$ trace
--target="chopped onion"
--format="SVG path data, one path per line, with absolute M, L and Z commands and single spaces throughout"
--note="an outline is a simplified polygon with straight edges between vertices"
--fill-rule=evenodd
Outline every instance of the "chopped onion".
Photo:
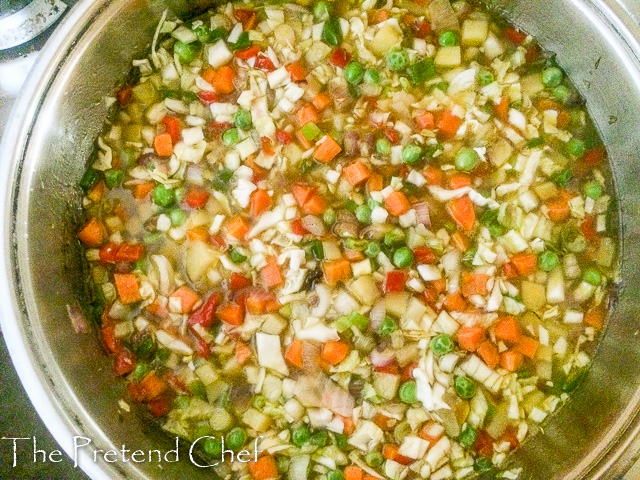
M 197 185 L 203 185 L 204 182 L 203 177 L 203 171 L 202 167 L 195 165 L 189 165 L 186 171 L 186 177 L 187 181 L 193 183 Z
M 430 212 L 428 202 L 420 202 L 413 205 L 413 207 L 416 213 L 416 219 L 418 223 L 423 225 L 427 227 L 431 226 Z
M 71 305 L 66 305 L 67 311 L 73 327 L 74 331 L 79 334 L 88 332 L 89 328 L 87 320 L 79 306 L 76 304 Z
M 371 363 L 376 367 L 383 367 L 388 366 L 393 363 L 394 359 L 394 354 L 392 350 L 388 349 L 381 351 L 375 349 L 371 352 L 370 357 Z
M 369 313 L 370 323 L 370 329 L 376 330 L 380 327 L 386 315 L 386 309 L 384 301 L 378 301 L 372 308 Z

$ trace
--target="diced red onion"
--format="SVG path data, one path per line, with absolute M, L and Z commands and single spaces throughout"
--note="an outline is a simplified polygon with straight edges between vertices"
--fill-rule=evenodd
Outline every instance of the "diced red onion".
M 416 218 L 418 223 L 422 224 L 427 227 L 431 227 L 430 212 L 429 206 L 427 202 L 420 202 L 413 205 L 413 207 L 416 212 Z
M 344 154 L 348 157 L 353 157 L 357 155 L 359 151 L 359 143 L 360 141 L 358 133 L 354 131 L 346 131 L 343 137 L 343 142 Z
M 381 351 L 374 349 L 370 355 L 370 361 L 374 367 L 384 367 L 388 366 L 392 364 L 394 360 L 394 355 L 392 351 L 388 349 Z
M 378 301 L 372 308 L 369 313 L 370 321 L 370 329 L 377 330 L 381 326 L 386 314 L 386 310 L 385 305 L 383 301 Z
M 307 215 L 301 218 L 302 226 L 310 233 L 315 236 L 324 236 L 326 233 L 326 228 L 321 218 L 313 215 Z
M 73 327 L 74 331 L 79 334 L 87 333 L 89 330 L 88 322 L 79 306 L 76 304 L 72 305 L 66 305 L 67 311 Z

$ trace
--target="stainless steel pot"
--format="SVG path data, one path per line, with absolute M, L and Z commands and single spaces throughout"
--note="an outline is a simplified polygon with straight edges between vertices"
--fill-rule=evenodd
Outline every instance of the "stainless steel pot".
M 80 449 L 80 464 L 92 478 L 207 478 L 210 472 L 191 465 L 184 450 L 180 452 L 183 462 L 109 463 L 91 458 L 92 449 L 169 450 L 175 446 L 141 414 L 119 411 L 117 402 L 124 394 L 123 383 L 112 376 L 110 364 L 95 334 L 76 335 L 70 326 L 65 305 L 82 294 L 81 268 L 75 237 L 81 197 L 76 186 L 107 111 L 103 99 L 126 74 L 133 58 L 144 57 L 157 22 L 166 4 L 159 0 L 83 0 L 74 8 L 46 46 L 15 109 L 0 150 L 2 172 L 0 189 L 6 192 L 0 263 L 0 288 L 3 312 L 2 328 L 16 367 L 35 406 L 60 444 L 75 458 L 73 435 L 91 438 L 92 445 Z M 640 6 L 631 0 L 579 0 L 547 2 L 491 0 L 508 18 L 539 38 L 542 46 L 557 53 L 559 62 L 567 69 L 583 96 L 609 150 L 617 195 L 621 237 L 620 243 L 621 277 L 609 324 L 589 375 L 567 406 L 546 425 L 545 432 L 530 439 L 514 457 L 514 463 L 524 468 L 523 478 L 546 479 L 615 479 L 625 472 L 640 444 L 640 351 L 638 291 L 640 287 L 640 136 L 638 132 L 640 105 L 640 32 L 637 21 Z

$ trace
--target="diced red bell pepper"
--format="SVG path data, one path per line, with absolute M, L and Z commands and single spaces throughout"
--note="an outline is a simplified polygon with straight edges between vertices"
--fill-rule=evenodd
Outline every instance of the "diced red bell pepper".
M 199 99 L 203 105 L 208 106 L 212 104 L 213 103 L 217 102 L 218 98 L 217 93 L 213 92 L 202 91 L 197 94 Z
M 347 51 L 342 48 L 338 47 L 338 48 L 334 49 L 330 57 L 329 61 L 334 65 L 340 68 L 345 68 L 351 58 L 351 56 Z
M 205 189 L 200 187 L 191 187 L 188 191 L 183 199 L 184 203 L 191 208 L 197 209 L 201 208 L 205 206 L 210 196 L 209 192 Z
M 275 67 L 271 59 L 263 55 L 258 55 L 255 62 L 254 66 L 257 70 L 258 69 L 270 72 L 271 71 L 275 70 Z
M 118 353 L 122 350 L 116 337 L 115 336 L 115 324 L 110 324 L 102 327 L 102 334 L 105 345 L 110 352 L 114 353 Z
M 282 130 L 278 130 L 276 133 L 276 139 L 281 143 L 284 145 L 287 145 L 293 142 L 293 137 L 289 132 Z
M 252 280 L 249 278 L 238 273 L 234 272 L 231 276 L 229 282 L 229 287 L 231 291 L 235 292 L 242 289 L 246 288 L 252 285 Z
M 399 140 L 399 135 L 398 133 L 395 129 L 388 127 L 384 129 L 384 134 L 387 139 L 393 144 L 397 144 Z
M 122 349 L 116 357 L 113 368 L 114 372 L 117 376 L 121 376 L 126 375 L 130 373 L 134 370 L 136 364 L 134 355 L 130 351 L 126 349 Z
M 162 119 L 162 123 L 163 123 L 165 127 L 165 131 L 170 134 L 173 144 L 177 143 L 181 138 L 181 128 L 179 120 L 176 117 L 167 115 Z
M 125 106 L 126 105 L 131 101 L 132 97 L 132 88 L 129 84 L 120 89 L 116 94 L 116 98 L 118 102 L 121 106 Z
M 426 246 L 417 247 L 414 251 L 416 263 L 421 264 L 431 264 L 435 262 L 436 258 L 434 253 L 430 247 Z
M 299 219 L 294 219 L 291 224 L 292 232 L 296 235 L 302 236 L 306 234 L 308 232 L 307 231 L 302 224 L 301 220 Z
M 221 299 L 221 295 L 218 293 L 214 293 L 208 297 L 206 301 L 196 310 L 191 315 L 188 320 L 189 325 L 193 325 L 198 324 L 205 328 L 210 328 L 213 324 L 215 311 Z
M 406 274 L 402 271 L 395 270 L 387 273 L 386 279 L 384 283 L 384 289 L 386 293 L 396 292 L 400 292 L 404 291 L 406 279 Z
M 151 413 L 156 417 L 161 417 L 167 414 L 171 408 L 172 404 L 172 399 L 170 395 L 163 395 L 151 401 L 147 404 L 147 406 Z

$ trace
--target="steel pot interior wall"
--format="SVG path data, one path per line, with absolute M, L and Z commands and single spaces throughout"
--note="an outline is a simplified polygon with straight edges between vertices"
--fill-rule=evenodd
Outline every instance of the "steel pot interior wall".
M 20 128 L 14 128 L 15 138 L 5 139 L 4 161 L 12 162 L 8 196 L 10 215 L 5 231 L 15 307 L 20 334 L 47 394 L 53 399 L 71 434 L 92 438 L 95 448 L 172 449 L 174 442 L 149 424 L 149 418 L 134 410 L 130 414 L 118 409 L 118 400 L 124 396 L 123 382 L 113 379 L 109 360 L 96 334 L 76 335 L 70 327 L 65 305 L 82 294 L 82 270 L 75 234 L 79 220 L 81 196 L 76 186 L 107 111 L 103 97 L 124 79 L 133 58 L 142 58 L 148 49 L 157 22 L 165 6 L 160 0 L 80 1 L 45 50 L 37 71 L 19 105 Z M 639 62 L 610 18 L 607 2 L 570 1 L 540 2 L 497 0 L 490 4 L 504 11 L 510 19 L 538 37 L 543 47 L 558 53 L 558 58 L 580 89 L 608 147 L 614 174 L 622 236 L 620 241 L 621 277 L 608 329 L 588 377 L 565 408 L 547 424 L 544 435 L 536 435 L 514 456 L 513 463 L 524 467 L 524 478 L 548 479 L 617 478 L 627 465 L 611 463 L 638 428 L 637 410 L 640 399 L 640 340 L 636 305 L 640 283 L 639 228 L 640 222 L 638 151 L 637 113 L 640 109 Z M 109 478 L 209 478 L 211 471 L 191 466 L 183 450 L 181 464 L 161 462 L 99 464 Z

